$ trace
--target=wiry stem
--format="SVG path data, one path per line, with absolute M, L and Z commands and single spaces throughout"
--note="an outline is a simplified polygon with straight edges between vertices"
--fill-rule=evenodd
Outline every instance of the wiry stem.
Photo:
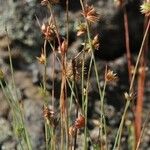
M 145 84 L 146 74 L 146 56 L 148 48 L 148 36 L 145 42 L 144 48 L 140 61 L 139 73 L 138 78 L 138 86 L 137 101 L 135 113 L 135 124 L 136 140 L 136 144 L 138 140 L 139 139 L 141 130 L 142 122 L 142 111 L 143 107 L 144 93 Z M 147 23 L 147 18 L 145 18 L 144 29 L 145 30 Z
M 126 50 L 127 60 L 128 68 L 129 80 L 130 82 L 131 80 L 132 75 L 131 72 L 131 65 L 132 67 L 131 58 L 130 46 L 129 37 L 129 31 L 128 22 L 128 18 L 127 13 L 125 5 L 123 9 L 124 13 L 124 21 L 125 35 Z
M 44 95 L 46 95 L 46 78 L 47 68 L 47 64 L 46 60 L 44 64 L 44 68 L 43 81 L 43 85 Z M 47 40 L 45 40 L 44 43 L 44 55 L 46 59 L 46 48 Z
M 29 150 L 32 150 L 32 145 L 31 145 L 31 142 L 29 137 L 29 135 L 26 128 L 24 124 L 24 117 L 21 108 L 20 109 L 19 98 L 18 99 L 17 88 L 16 89 L 15 78 L 14 78 L 13 62 L 12 62 L 12 54 L 11 54 L 11 49 L 10 49 L 10 46 L 8 42 L 7 48 L 8 48 L 8 53 L 9 53 L 9 63 L 10 63 L 11 75 L 12 76 L 12 84 L 13 84 L 13 87 L 15 91 L 15 98 L 13 99 L 13 94 L 12 97 L 10 99 L 12 99 L 15 106 L 16 107 L 16 110 L 14 111 L 16 115 L 15 117 L 18 117 L 17 114 L 18 113 L 19 116 L 20 117 L 19 123 L 21 123 L 21 126 L 23 127 L 23 132 L 24 132 L 24 138 L 27 145 L 27 146 Z M 7 28 L 5 28 L 5 31 L 6 31 L 7 41 L 9 41 L 9 36 L 8 36 Z M 18 112 L 15 112 L 15 111 L 18 111 Z M 17 100 L 17 101 L 16 100 Z M 15 102 L 16 101 L 16 102 Z M 18 122 L 17 123 L 18 123 Z
M 140 150 L 139 149 L 141 143 L 142 137 L 143 137 L 146 125 L 148 122 L 148 121 L 150 114 L 150 110 L 147 114 L 146 118 L 143 124 L 142 130 L 141 130 L 139 138 L 137 142 L 136 150 Z
M 149 19 L 148 24 L 144 35 L 141 46 L 137 59 L 136 64 L 135 66 L 133 75 L 131 81 L 129 90 L 129 94 L 132 93 L 134 83 L 135 79 L 135 77 L 137 70 L 141 55 L 142 54 L 145 41 L 148 34 L 150 24 L 150 20 Z M 130 100 L 127 100 L 124 111 L 122 117 L 120 125 L 118 130 L 117 133 L 114 146 L 113 149 L 114 150 L 116 150 L 116 145 L 118 150 L 120 146 L 120 144 L 121 138 L 123 126 L 125 118 L 125 116 L 127 112 L 128 108 L 130 104 Z
M 101 103 L 101 107 L 103 105 L 102 102 L 103 104 L 102 99 L 102 93 L 99 82 L 99 77 L 98 73 L 95 59 L 94 52 L 91 40 L 90 28 L 88 20 L 85 18 L 85 20 L 87 28 L 87 32 L 88 40 L 90 47 L 92 56 L 91 57 L 92 60 L 94 64 L 94 68 L 96 76 L 97 86 L 98 84 L 98 89 L 100 97 Z M 83 12 L 85 12 L 85 8 L 82 0 L 80 0 L 80 1 L 82 8 Z M 101 133 L 101 137 L 103 135 L 103 131 L 101 130 L 100 129 Z M 106 120 L 104 118 L 106 117 L 104 116 L 100 119 L 104 120 L 102 119 Z M 103 108 L 101 111 L 102 111 L 102 114 L 105 114 L 103 112 Z M 105 124 L 105 121 L 104 122 Z

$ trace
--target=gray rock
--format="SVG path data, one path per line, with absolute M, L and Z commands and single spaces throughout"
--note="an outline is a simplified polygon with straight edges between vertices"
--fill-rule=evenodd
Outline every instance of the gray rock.
M 0 14 L 1 12 L 0 19 L 0 26 L 1 30 L 0 33 L 0 37 L 4 36 L 5 34 L 5 28 L 6 26 L 11 40 L 15 41 L 16 40 L 28 46 L 36 46 L 37 42 L 40 42 L 41 40 L 41 36 L 39 30 L 39 28 L 37 22 L 34 18 L 35 18 L 36 11 L 35 7 L 37 3 L 37 0 L 15 0 L 17 1 L 11 0 L 0 0 Z
M 92 28 L 92 32 L 91 33 L 95 35 L 97 32 L 100 36 L 100 42 L 101 40 L 100 46 L 100 52 L 96 52 L 96 53 L 99 58 L 108 59 L 110 60 L 120 56 L 124 53 L 125 53 L 125 35 L 124 28 L 123 9 L 121 8 L 117 8 L 115 5 L 113 0 L 88 0 L 88 3 L 93 5 L 94 7 L 100 15 L 100 21 Z M 140 11 L 140 7 L 141 1 L 131 0 L 125 0 L 125 4 L 124 5 L 126 8 L 128 17 L 129 27 L 130 48 L 132 52 L 138 51 L 140 47 L 143 33 L 143 21 L 144 17 L 141 13 Z M 70 2 L 70 11 L 73 11 L 70 13 L 70 17 L 77 22 L 83 19 L 81 12 L 80 4 L 79 0 L 78 1 Z
M 40 1 L 34 0 L 15 0 L 17 1 L 9 0 L 0 0 L 0 29 L 1 27 L 0 36 L 1 38 L 5 33 L 5 26 L 7 26 L 10 37 L 13 41 L 19 41 L 15 44 L 21 43 L 27 46 L 37 47 L 42 44 L 40 29 L 36 19 L 34 18 L 36 14 L 41 24 L 44 19 L 49 16 L 45 7 L 40 6 Z M 113 0 L 97 0 L 91 1 L 87 1 L 94 6 L 100 15 L 100 21 L 96 24 L 92 30 L 93 34 L 99 33 L 101 38 L 100 55 L 98 52 L 97 55 L 102 58 L 111 59 L 117 57 L 121 55 L 125 52 L 124 27 L 123 20 L 123 10 L 115 7 Z M 141 14 L 139 9 L 140 5 L 140 1 L 134 0 L 129 0 L 125 3 L 127 10 L 129 22 L 130 45 L 132 51 L 137 51 L 141 43 L 142 34 L 143 30 L 143 15 Z M 74 42 L 76 40 L 75 31 L 73 28 L 77 21 L 81 18 L 83 18 L 81 15 L 81 9 L 80 5 L 79 1 L 72 1 L 69 3 L 70 7 L 70 23 L 69 28 L 71 42 Z M 64 35 L 66 30 L 64 20 L 65 0 L 63 0 L 59 6 L 58 4 L 55 8 L 56 15 L 58 15 L 58 23 L 61 28 L 60 31 L 61 34 Z
M 16 146 L 17 144 L 15 140 L 12 140 L 4 142 L 1 149 L 4 150 L 16 150 Z
M 2 118 L 0 118 L 0 144 L 1 144 L 5 141 L 12 137 L 12 133 L 10 125 L 8 121 Z
M 1 104 L 0 111 L 0 117 L 6 117 L 6 119 L 9 111 L 9 106 L 4 96 L 0 90 L 0 106 Z
M 26 123 L 29 134 L 31 138 L 32 145 L 34 150 L 39 149 L 39 150 L 41 149 L 45 147 L 43 147 L 44 145 L 44 123 L 42 117 L 42 107 L 41 103 L 31 100 L 25 100 L 24 102 L 24 106 Z

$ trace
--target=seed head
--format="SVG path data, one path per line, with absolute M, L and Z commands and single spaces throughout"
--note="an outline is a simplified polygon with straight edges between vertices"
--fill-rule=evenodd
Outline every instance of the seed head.
M 98 21 L 99 21 L 98 13 L 97 13 L 92 5 L 90 6 L 86 5 L 85 8 L 84 12 L 81 13 L 89 22 L 94 23 Z
M 85 117 L 84 116 L 80 114 L 80 115 L 75 121 L 74 125 L 76 129 L 79 129 L 85 127 Z
M 46 58 L 44 54 L 42 52 L 40 57 L 37 57 L 38 60 L 40 64 L 45 64 L 46 62 Z
M 84 43 L 81 44 L 84 45 L 85 45 L 85 50 L 86 52 L 90 52 L 91 51 L 91 47 L 90 44 L 91 44 L 93 48 L 97 50 L 99 49 L 99 44 L 100 46 L 99 42 L 99 38 L 98 34 L 93 38 L 95 39 L 91 40 L 91 43 L 90 42 Z
M 92 44 L 94 48 L 98 50 L 99 48 L 99 44 L 100 46 L 99 41 L 99 35 L 97 34 L 92 41 Z
M 50 109 L 46 106 L 44 106 L 43 113 L 43 115 L 47 123 L 50 124 L 51 122 L 51 125 L 54 121 L 54 111 Z
M 66 77 L 71 80 L 74 80 L 74 77 L 76 81 L 77 80 L 80 78 L 80 74 L 78 70 L 80 69 L 78 68 L 77 64 L 72 65 L 74 64 L 71 62 L 67 62 L 66 64 L 65 73 Z
M 145 14 L 145 16 L 149 17 L 150 15 L 150 1 L 148 0 L 146 1 L 148 2 L 144 2 L 140 7 L 141 13 L 144 14 Z
M 85 35 L 85 34 L 87 31 L 86 24 L 85 23 L 81 23 L 77 26 L 76 31 L 77 29 L 77 36 Z
M 67 40 L 64 40 L 61 45 L 61 46 L 58 47 L 58 51 L 62 54 L 64 55 L 67 51 L 68 49 L 68 45 Z
M 112 82 L 117 80 L 118 78 L 115 72 L 114 74 L 113 71 L 109 70 L 107 72 L 106 70 L 105 77 L 106 82 Z
M 44 23 L 41 27 L 41 31 L 45 39 L 50 41 L 54 40 L 56 34 L 55 33 L 55 26 L 52 24 L 48 24 Z

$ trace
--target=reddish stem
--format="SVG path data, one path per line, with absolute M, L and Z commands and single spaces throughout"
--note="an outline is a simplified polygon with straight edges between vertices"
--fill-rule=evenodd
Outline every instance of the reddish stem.
M 126 50 L 126 54 L 128 67 L 129 81 L 131 81 L 132 74 L 131 73 L 131 65 L 132 67 L 131 58 L 130 46 L 129 37 L 129 33 L 128 22 L 128 18 L 126 8 L 125 7 L 123 8 L 124 14 L 124 22 L 125 34 L 125 38 Z
M 143 50 L 144 48 L 143 53 L 140 60 L 140 69 L 138 79 L 138 87 L 137 91 L 138 91 L 137 97 L 137 101 L 135 113 L 135 129 L 136 139 L 136 143 L 139 140 L 141 132 L 142 122 L 142 113 L 143 107 L 144 91 L 145 84 L 146 70 L 145 71 L 146 63 L 146 56 L 148 48 L 148 35 L 147 37 Z M 144 30 L 146 30 L 147 25 L 148 21 L 149 20 L 145 19 Z

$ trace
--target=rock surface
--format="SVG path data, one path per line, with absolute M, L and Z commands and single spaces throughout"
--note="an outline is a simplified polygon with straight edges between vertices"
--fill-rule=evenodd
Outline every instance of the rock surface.
M 43 66 L 38 64 L 35 60 L 36 55 L 32 54 L 32 49 L 39 52 L 39 48 L 43 41 L 41 37 L 39 26 L 35 17 L 35 13 L 39 19 L 40 23 L 44 20 L 45 14 L 48 14 L 45 8 L 40 6 L 39 0 L 0 0 L 0 68 L 3 70 L 8 82 L 11 83 L 8 52 L 6 50 L 8 40 L 5 39 L 5 25 L 7 26 L 10 39 L 10 43 L 13 48 L 13 58 L 15 73 L 14 75 L 17 88 L 25 112 L 26 124 L 31 136 L 33 147 L 35 150 L 39 149 L 43 150 L 45 148 L 44 137 L 44 125 L 42 116 L 43 98 L 39 90 L 42 82 Z M 118 82 L 115 84 L 107 86 L 105 98 L 105 106 L 106 122 L 108 126 L 108 140 L 110 149 L 112 148 L 124 106 L 125 103 L 123 93 L 129 89 L 128 79 L 126 57 L 121 55 L 125 52 L 124 34 L 123 15 L 122 10 L 115 7 L 112 0 L 89 0 L 88 2 L 93 4 L 96 8 L 102 19 L 94 26 L 93 33 L 94 35 L 97 31 L 100 35 L 101 41 L 100 51 L 96 51 L 98 71 L 100 74 L 100 85 L 104 86 L 104 73 L 106 64 L 116 73 L 118 74 L 119 78 Z M 101 113 L 100 111 L 99 94 L 97 91 L 97 85 L 95 77 L 94 68 L 93 68 L 90 81 L 89 91 L 88 126 L 92 142 L 95 144 L 99 144 L 98 133 L 99 124 L 97 122 Z M 10 111 L 10 109 L 1 91 L 0 94 L 0 118 L 0 149 L 14 150 L 19 149 L 18 142 L 13 136 L 11 124 L 11 120 L 8 115 Z M 128 0 L 126 4 L 128 15 L 129 13 L 129 22 L 131 46 L 132 51 L 138 51 L 142 33 L 143 16 L 139 13 L 139 7 L 140 1 L 134 0 Z M 70 1 L 69 14 L 71 18 L 70 23 L 70 36 L 71 40 L 69 49 L 71 53 L 69 57 L 75 56 L 81 47 L 82 39 L 76 39 L 76 32 L 74 28 L 77 22 L 74 20 L 77 18 L 82 18 L 80 13 L 79 0 L 75 1 Z M 47 70 L 48 72 L 47 79 L 47 88 L 49 93 L 51 93 L 52 87 L 52 80 L 55 79 L 55 101 L 58 108 L 60 94 L 61 78 L 61 68 L 58 62 L 56 61 L 55 67 L 53 65 L 53 55 L 51 52 L 48 56 Z M 65 0 L 61 0 L 61 6 L 55 6 L 56 15 L 60 17 L 58 21 L 61 28 L 60 32 L 65 37 L 65 27 L 64 18 Z M 141 146 L 141 150 L 149 149 L 150 137 L 150 121 L 148 121 L 145 131 Z M 149 100 L 150 96 L 150 89 L 149 91 L 150 82 L 146 81 L 146 94 L 144 98 L 144 107 L 143 116 L 145 119 L 150 106 Z M 82 130 L 78 136 L 78 149 L 83 149 L 83 142 L 84 136 Z M 122 143 L 127 139 L 128 134 L 127 133 L 128 127 L 126 124 L 122 139 Z M 133 120 L 133 113 L 129 111 L 127 119 L 129 123 Z M 31 60 L 32 64 L 27 63 L 26 50 L 28 50 L 28 55 L 32 55 Z M 75 106 L 73 103 L 71 115 L 72 122 L 75 118 L 74 109 L 75 111 Z M 122 150 L 123 149 L 128 149 L 127 144 L 122 144 Z M 53 77 L 52 73 L 53 67 L 55 70 L 55 76 Z M 147 81 L 149 78 L 150 72 L 148 69 L 147 76 Z M 106 61 L 102 60 L 98 58 L 107 59 Z M 118 58 L 114 60 L 117 56 L 122 56 Z M 107 61 L 113 58 L 113 61 Z M 70 92 L 69 87 L 67 92 Z M 57 130 L 58 134 L 59 136 L 59 130 Z M 35 47 L 39 47 L 36 50 Z M 91 143 L 89 142 L 89 148 Z
M 1 30 L 0 33 L 0 37 L 3 38 L 5 34 L 5 26 L 7 27 L 10 38 L 13 42 L 17 42 L 14 44 L 28 46 L 33 49 L 38 46 L 38 49 L 43 42 L 41 37 L 40 28 L 37 21 L 35 15 L 39 20 L 41 24 L 49 14 L 46 8 L 41 6 L 39 1 L 35 0 L 15 0 L 17 1 L 9 0 L 0 0 L 0 26 Z M 115 6 L 112 0 L 97 0 L 91 1 L 89 0 L 89 3 L 92 3 L 100 15 L 100 20 L 93 30 L 93 34 L 99 32 L 101 39 L 100 53 L 101 54 L 97 53 L 98 57 L 105 59 L 113 59 L 121 55 L 125 52 L 124 32 L 123 15 L 123 10 L 115 7 Z M 139 7 L 140 1 L 134 0 L 129 0 L 125 3 L 127 11 L 129 22 L 130 37 L 131 51 L 138 51 L 141 43 L 141 37 L 143 29 L 143 17 L 139 11 Z M 70 37 L 73 41 L 72 42 L 76 40 L 75 31 L 73 28 L 77 22 L 76 18 L 82 18 L 80 12 L 80 7 L 79 1 L 69 1 L 70 9 Z M 65 0 L 61 2 L 61 6 L 56 6 L 55 11 L 59 18 L 58 23 L 61 27 L 60 33 L 65 36 L 65 26 L 64 21 L 65 11 L 64 13 L 65 7 Z

